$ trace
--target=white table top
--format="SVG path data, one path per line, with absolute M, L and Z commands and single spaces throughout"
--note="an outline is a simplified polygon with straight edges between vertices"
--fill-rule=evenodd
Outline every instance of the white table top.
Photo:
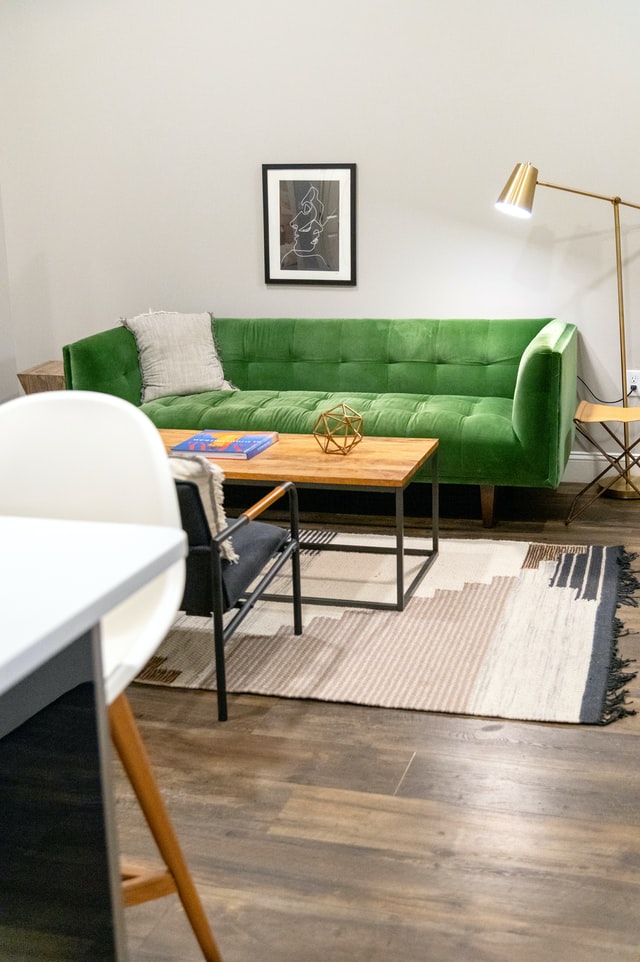
M 98 623 L 105 614 L 186 554 L 186 536 L 181 529 L 141 525 L 0 516 L 0 694 L 8 690 L 65 647 L 68 642 Z

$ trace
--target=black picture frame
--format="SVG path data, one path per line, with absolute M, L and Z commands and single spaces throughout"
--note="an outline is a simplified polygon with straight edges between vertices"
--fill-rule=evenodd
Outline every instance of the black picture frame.
M 265 283 L 272 284 L 356 285 L 356 164 L 262 164 Z

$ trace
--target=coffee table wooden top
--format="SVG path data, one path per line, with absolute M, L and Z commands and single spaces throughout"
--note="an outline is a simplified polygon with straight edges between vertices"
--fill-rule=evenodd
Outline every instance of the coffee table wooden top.
M 289 480 L 299 484 L 319 485 L 372 486 L 397 488 L 406 486 L 418 470 L 434 453 L 438 446 L 438 439 L 413 439 L 390 437 L 364 437 L 347 455 L 324 453 L 313 435 L 281 434 L 277 442 L 249 460 L 213 459 L 222 469 L 226 477 L 232 480 L 261 481 L 278 481 Z M 160 434 L 167 450 L 194 434 L 197 430 L 160 429 Z

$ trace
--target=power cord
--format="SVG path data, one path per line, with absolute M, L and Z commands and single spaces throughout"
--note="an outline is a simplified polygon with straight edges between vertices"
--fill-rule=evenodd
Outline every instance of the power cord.
M 607 405 L 613 405 L 623 403 L 621 402 L 625 399 L 622 397 L 613 401 L 604 400 L 598 397 L 583 379 L 578 374 L 577 378 L 595 400 L 599 403 Z M 640 397 L 637 385 L 632 385 L 626 396 L 628 400 L 633 395 Z

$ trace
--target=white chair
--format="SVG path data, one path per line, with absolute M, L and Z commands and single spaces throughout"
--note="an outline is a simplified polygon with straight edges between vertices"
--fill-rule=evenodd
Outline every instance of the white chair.
M 152 422 L 131 403 L 110 395 L 78 391 L 60 391 L 28 395 L 0 405 L 0 513 L 8 515 L 149 524 L 182 528 L 176 490 L 163 444 Z M 148 758 L 124 690 L 158 648 L 175 618 L 185 586 L 185 563 L 180 561 L 111 612 L 103 621 L 101 634 L 104 682 L 112 739 L 167 869 L 163 872 L 143 873 L 123 868 L 123 904 L 132 905 L 177 891 L 207 962 L 221 962 L 220 955 L 150 767 Z

